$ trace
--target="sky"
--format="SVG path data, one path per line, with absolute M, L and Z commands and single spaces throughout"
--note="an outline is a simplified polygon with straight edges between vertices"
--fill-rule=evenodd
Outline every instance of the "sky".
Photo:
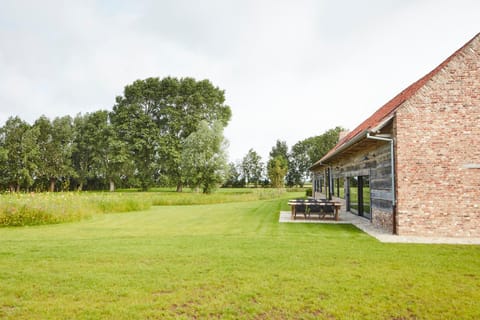
M 10 117 L 18 116 L 31 124 L 43 114 L 52 119 L 59 116 L 82 114 L 102 109 L 111 110 L 118 95 L 122 95 L 124 86 L 136 80 L 151 77 L 193 77 L 198 80 L 207 79 L 225 92 L 226 102 L 232 109 L 232 119 L 224 132 L 228 140 L 230 161 L 239 161 L 252 147 L 266 162 L 270 150 L 277 140 L 286 141 L 289 147 L 301 140 L 318 135 L 337 126 L 353 129 L 395 95 L 430 71 L 480 31 L 480 0 L 366 0 L 362 1 L 310 0 L 166 0 L 44 1 L 0 0 L 0 126 Z

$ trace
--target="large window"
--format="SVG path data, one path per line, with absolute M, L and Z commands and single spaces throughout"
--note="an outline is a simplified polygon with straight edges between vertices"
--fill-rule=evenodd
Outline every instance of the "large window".
M 314 182 L 314 192 L 322 192 L 322 188 L 324 180 L 323 175 L 315 175 Z
M 369 176 L 356 176 L 354 177 L 349 177 L 348 180 L 349 202 L 348 206 L 351 212 L 367 218 L 371 219 L 370 191 L 370 182 Z
M 345 197 L 344 178 L 342 177 L 338 178 L 335 178 L 334 181 L 334 187 L 333 194 L 337 197 L 341 198 L 345 198 Z

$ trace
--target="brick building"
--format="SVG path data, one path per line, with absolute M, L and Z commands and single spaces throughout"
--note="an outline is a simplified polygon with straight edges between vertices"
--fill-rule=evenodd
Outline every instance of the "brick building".
M 346 209 L 370 220 L 375 225 L 396 234 L 408 235 L 464 237 L 480 237 L 480 33 L 424 77 L 415 82 L 384 105 L 355 129 L 341 137 L 337 145 L 311 167 L 314 177 L 314 196 L 339 197 L 345 199 Z

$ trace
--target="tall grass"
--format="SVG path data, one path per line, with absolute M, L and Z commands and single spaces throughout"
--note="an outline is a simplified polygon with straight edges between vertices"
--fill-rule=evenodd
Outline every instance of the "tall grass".
M 192 192 L 180 193 L 173 192 L 153 193 L 144 194 L 149 197 L 152 202 L 152 205 L 156 206 L 171 205 L 186 205 L 209 204 L 239 202 L 274 199 L 286 194 L 284 189 L 243 189 L 222 189 L 218 192 L 210 194 L 205 194 Z
M 151 203 L 144 201 L 133 195 L 125 197 L 120 194 L 92 193 L 88 194 L 76 193 L 44 193 L 38 194 L 34 193 L 26 194 L 19 194 L 11 194 L 1 195 L 0 210 L 0 226 L 19 226 L 49 224 L 77 221 L 88 218 L 95 214 L 141 210 L 149 208 Z
M 252 201 L 278 198 L 285 193 L 284 190 L 268 189 L 256 189 L 252 190 L 244 189 L 231 189 L 208 195 L 191 192 L 179 193 L 166 191 L 158 192 L 147 192 L 143 193 L 135 192 L 107 193 L 50 193 L 8 194 L 0 195 L 0 226 L 19 226 L 49 224 L 78 221 L 89 218 L 96 214 L 100 214 L 120 212 L 127 212 L 145 210 L 152 206 L 167 205 L 186 205 Z

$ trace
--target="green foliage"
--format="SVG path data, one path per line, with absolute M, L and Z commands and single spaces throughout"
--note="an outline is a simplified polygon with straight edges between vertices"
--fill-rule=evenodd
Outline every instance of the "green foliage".
M 336 128 L 328 130 L 321 135 L 308 138 L 302 141 L 308 146 L 306 147 L 308 156 L 312 164 L 320 159 L 337 144 L 339 137 L 340 132 L 345 131 L 345 129 L 341 127 L 336 127 Z
M 228 171 L 226 181 L 225 181 L 223 186 L 232 188 L 232 187 L 236 188 L 245 186 L 245 181 L 242 177 L 240 165 L 238 163 L 238 165 L 232 162 L 231 161 L 228 165 Z
M 212 205 L 155 207 L 145 211 L 118 215 L 98 215 L 87 221 L 51 226 L 0 229 L 0 263 L 2 268 L 0 292 L 0 318 L 11 319 L 174 319 L 470 319 L 477 319 L 480 313 L 479 267 L 480 253 L 478 246 L 396 244 L 379 242 L 351 225 L 288 224 L 278 223 L 279 210 L 288 210 L 287 200 L 303 195 L 295 192 L 274 200 Z M 191 194 L 207 198 L 218 195 Z
M 163 205 L 187 205 L 208 204 L 252 201 L 278 198 L 285 194 L 283 190 L 265 189 L 256 190 L 248 189 L 228 189 L 212 194 L 201 194 L 194 192 L 177 193 L 170 190 L 161 192 L 140 193 L 136 192 L 108 193 L 83 193 L 73 192 L 51 193 L 17 193 L 0 195 L 0 227 L 11 226 L 21 226 L 51 224 L 78 221 L 89 218 L 97 214 L 145 210 L 152 206 Z
M 9 195 L 0 195 L 0 226 L 19 226 L 49 224 L 77 221 L 90 217 L 95 214 L 132 211 L 148 209 L 151 205 L 151 202 L 144 198 L 134 195 L 130 195 L 126 198 L 121 194 L 108 194 L 98 193 L 90 194 L 68 193 L 32 193 L 26 194 L 17 193 Z
M 193 188 L 201 188 L 204 193 L 210 193 L 220 185 L 226 179 L 228 167 L 227 167 L 226 142 L 223 135 L 223 126 L 218 122 L 214 122 L 211 128 L 206 121 L 202 120 L 199 125 L 198 129 L 187 137 L 184 142 L 182 149 L 182 172 L 184 181 Z
M 263 176 L 264 169 L 264 165 L 262 161 L 261 157 L 257 152 L 252 149 L 250 149 L 247 153 L 242 160 L 241 165 L 241 169 L 243 177 L 245 183 L 253 183 L 256 188 L 259 184 Z
M 307 197 L 311 197 L 313 193 L 312 188 L 308 188 L 306 191 L 306 195 Z
M 281 157 L 287 160 L 288 160 L 288 147 L 285 141 L 277 140 L 275 145 L 272 149 L 269 154 L 270 158 Z
M 159 194 L 155 193 L 151 194 L 149 198 L 151 199 L 153 205 L 157 206 L 158 205 L 164 206 L 169 205 L 196 205 L 203 204 L 201 205 L 223 203 L 244 202 L 262 200 L 269 200 L 278 198 L 285 195 L 285 191 L 282 189 L 259 189 L 243 188 L 241 189 L 221 189 L 217 192 L 210 194 L 204 194 L 193 192 L 188 192 L 178 193 L 172 192 Z
M 288 186 L 292 186 L 297 185 L 301 187 L 305 184 L 310 175 L 309 167 L 319 160 L 337 144 L 340 132 L 345 130 L 341 127 L 337 127 L 327 131 L 321 135 L 308 138 L 300 141 L 293 145 L 288 157 L 289 161 L 289 169 L 286 178 Z
M 301 141 L 292 146 L 291 151 L 289 155 L 289 168 L 286 179 L 288 186 L 293 186 L 297 185 L 301 187 L 305 184 L 305 182 L 309 175 L 309 168 L 312 164 L 312 163 L 308 155 L 308 145 L 303 141 Z
M 127 145 L 128 153 L 128 159 L 132 159 L 134 164 L 136 177 L 140 183 L 141 190 L 146 190 L 154 184 L 154 176 L 158 169 L 158 154 L 160 145 L 160 131 L 154 120 L 149 113 L 149 105 L 143 105 L 140 103 L 135 103 L 129 104 L 125 102 L 121 98 L 117 98 L 117 102 L 111 115 L 111 120 L 119 139 Z
M 270 181 L 273 188 L 280 188 L 284 187 L 284 182 L 285 176 L 288 170 L 288 164 L 287 160 L 283 157 L 279 155 L 274 158 L 270 159 L 267 166 L 267 170 Z
M 39 149 L 37 142 L 39 134 L 39 129 L 29 126 L 29 124 L 17 117 L 7 119 L 5 124 L 0 130 L 0 148 L 1 152 L 0 163 L 0 170 L 2 183 L 8 186 L 11 191 L 19 191 L 21 187 L 28 189 L 33 185 L 35 176 L 38 174 L 38 166 L 41 161 Z
M 74 120 L 69 116 L 59 117 L 51 120 L 44 116 L 36 120 L 33 126 L 18 118 L 10 118 L 0 130 L 0 189 L 14 191 L 44 190 L 57 191 L 92 189 L 110 187 L 110 191 L 114 191 L 117 184 L 121 186 L 140 187 L 143 191 L 155 185 L 177 185 L 180 192 L 184 176 L 182 161 L 183 149 L 186 139 L 197 132 L 204 122 L 211 127 L 226 127 L 231 117 L 231 109 L 225 102 L 224 91 L 214 86 L 207 80 L 198 81 L 192 78 L 176 78 L 168 77 L 163 79 L 151 78 L 136 81 L 125 87 L 123 96 L 118 97 L 111 113 L 101 110 L 88 114 L 76 116 Z M 216 177 L 209 182 L 203 179 L 204 191 L 211 192 L 220 179 L 220 170 L 215 170 Z
M 77 171 L 81 174 L 79 190 L 81 190 L 84 182 L 89 178 L 101 177 L 105 184 L 110 184 L 110 191 L 114 191 L 116 182 L 120 180 L 122 176 L 127 176 L 132 173 L 128 170 L 131 159 L 127 151 L 128 150 L 126 142 L 121 140 L 115 129 L 111 124 L 109 120 L 109 112 L 100 110 L 86 115 L 78 115 L 75 120 L 76 133 L 75 142 L 75 148 L 73 157 Z
M 34 123 L 33 127 L 38 129 L 39 135 L 37 140 L 41 161 L 38 162 L 38 178 L 50 184 L 49 189 L 50 192 L 55 191 L 55 185 L 58 180 L 65 182 L 69 177 L 74 176 L 75 173 L 71 164 L 73 140 L 74 133 L 72 120 L 70 116 L 58 117 L 51 121 L 43 115 Z
M 201 121 L 205 121 L 211 126 L 216 122 L 223 127 L 227 125 L 231 117 L 230 107 L 225 104 L 224 91 L 214 86 L 207 80 L 197 81 L 192 78 L 176 78 L 168 77 L 163 79 L 155 78 L 148 78 L 144 80 L 137 80 L 132 84 L 125 87 L 123 96 L 117 98 L 113 111 L 112 120 L 119 133 L 120 138 L 130 146 L 130 153 L 135 162 L 137 175 L 143 189 L 147 189 L 160 174 L 167 175 L 171 181 L 177 183 L 179 192 L 181 189 L 183 176 L 182 170 L 182 155 L 185 139 L 197 130 Z

